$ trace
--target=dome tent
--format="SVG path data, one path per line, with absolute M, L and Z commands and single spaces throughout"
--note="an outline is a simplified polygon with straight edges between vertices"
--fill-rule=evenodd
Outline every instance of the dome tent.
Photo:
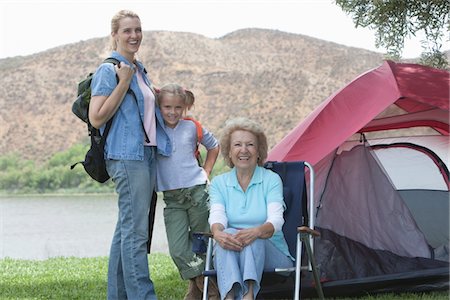
M 315 241 L 315 256 L 321 271 L 325 295 L 353 295 L 370 292 L 403 291 L 417 291 L 442 288 L 448 289 L 449 273 L 448 245 L 449 241 L 449 138 L 449 99 L 450 81 L 449 72 L 414 64 L 405 64 L 386 61 L 382 65 L 359 76 L 347 85 L 329 97 L 270 151 L 268 161 L 290 161 L 303 160 L 313 164 L 316 176 L 315 185 L 316 226 L 323 236 Z

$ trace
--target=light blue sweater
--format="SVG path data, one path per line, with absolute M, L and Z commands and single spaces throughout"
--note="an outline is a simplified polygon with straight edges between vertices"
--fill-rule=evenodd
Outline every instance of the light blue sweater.
M 168 157 L 157 154 L 157 191 L 164 191 L 190 187 L 206 183 L 208 178 L 205 171 L 199 165 L 194 154 L 197 142 L 197 133 L 195 124 L 191 121 L 182 119 L 178 123 L 176 127 L 172 129 L 166 126 L 165 130 L 168 135 L 172 145 L 172 154 Z M 201 143 L 207 150 L 218 147 L 218 142 L 212 133 L 203 127 L 203 137 Z

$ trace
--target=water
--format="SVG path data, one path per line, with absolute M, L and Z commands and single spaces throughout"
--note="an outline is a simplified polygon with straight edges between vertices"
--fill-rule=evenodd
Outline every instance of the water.
M 85 196 L 60 195 L 56 196 L 0 196 L 0 259 L 7 257 L 21 259 L 41 260 L 53 257 L 65 256 L 85 257 L 108 256 L 111 241 L 117 219 L 117 200 L 115 195 L 91 195 Z M 159 252 L 168 254 L 168 247 L 163 218 L 164 201 L 158 200 L 151 250 L 152 253 Z

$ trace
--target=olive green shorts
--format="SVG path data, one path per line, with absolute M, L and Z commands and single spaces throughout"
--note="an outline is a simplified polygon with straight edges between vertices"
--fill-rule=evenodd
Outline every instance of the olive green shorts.
M 164 200 L 166 205 L 164 209 L 164 218 L 170 254 L 183 279 L 189 279 L 201 275 L 204 268 L 204 255 L 195 254 L 192 250 L 192 232 L 209 232 L 209 226 L 208 222 L 209 212 L 209 195 L 207 189 L 207 184 L 191 187 L 163 192 Z

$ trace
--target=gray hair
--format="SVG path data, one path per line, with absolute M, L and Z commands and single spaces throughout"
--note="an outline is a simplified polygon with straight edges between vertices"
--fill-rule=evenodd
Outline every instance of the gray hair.
M 267 139 L 265 134 L 262 128 L 259 124 L 254 121 L 247 118 L 239 117 L 227 121 L 221 135 L 220 141 L 220 145 L 221 153 L 227 165 L 232 168 L 234 165 L 231 160 L 229 156 L 231 145 L 231 136 L 233 132 L 240 130 L 246 131 L 251 133 L 255 135 L 257 139 L 258 161 L 258 165 L 261 166 L 263 165 L 268 155 L 268 148 Z

